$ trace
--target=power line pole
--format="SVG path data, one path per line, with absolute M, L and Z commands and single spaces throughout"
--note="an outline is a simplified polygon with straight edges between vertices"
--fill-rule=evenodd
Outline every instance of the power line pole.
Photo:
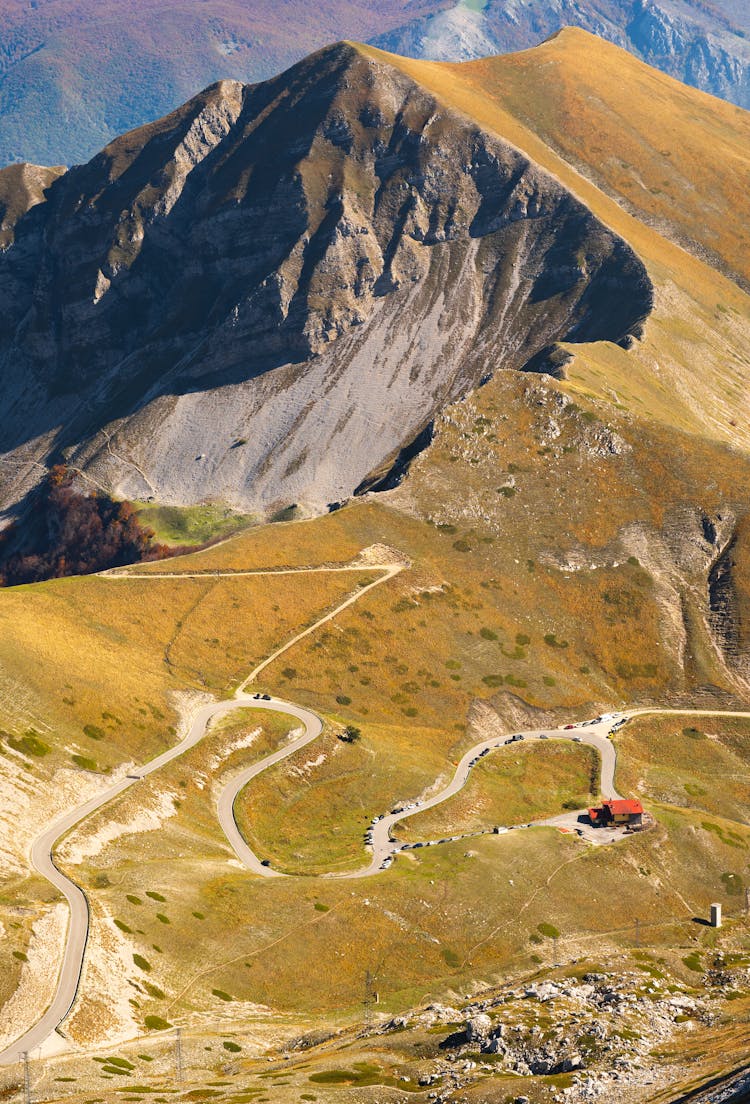
M 31 1081 L 29 1055 L 27 1051 L 24 1051 L 21 1056 L 24 1066 L 24 1096 L 25 1104 L 32 1104 L 31 1089 Z
M 639 918 L 635 918 L 635 945 L 638 949 L 640 945 L 640 923 Z
M 377 1001 L 377 995 L 375 989 L 373 976 L 368 969 L 365 976 L 363 1005 L 365 1026 L 370 1027 L 373 1021 L 373 1008 Z
M 182 1052 L 181 1027 L 175 1028 L 175 1069 L 177 1082 L 181 1083 L 183 1079 L 183 1059 Z

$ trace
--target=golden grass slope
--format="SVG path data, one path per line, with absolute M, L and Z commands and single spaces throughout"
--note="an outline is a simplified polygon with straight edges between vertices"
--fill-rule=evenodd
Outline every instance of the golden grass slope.
M 567 373 L 579 388 L 691 432 L 698 432 L 748 449 L 750 432 L 746 416 L 750 386 L 750 300 L 740 287 L 677 242 L 697 241 L 697 254 L 712 251 L 726 268 L 746 275 L 750 196 L 747 186 L 749 114 L 687 88 L 585 32 L 568 29 L 542 46 L 524 53 L 459 64 L 419 62 L 360 46 L 372 59 L 401 69 L 447 104 L 509 141 L 563 182 L 595 214 L 630 243 L 646 265 L 655 287 L 655 309 L 647 324 L 645 340 L 628 353 L 603 343 L 568 348 L 577 356 Z
M 578 28 L 567 28 L 535 49 L 469 63 L 461 71 L 462 79 L 481 88 L 642 221 L 655 226 L 699 256 L 703 254 L 729 274 L 750 281 L 750 113 L 687 86 L 649 66 L 619 48 Z

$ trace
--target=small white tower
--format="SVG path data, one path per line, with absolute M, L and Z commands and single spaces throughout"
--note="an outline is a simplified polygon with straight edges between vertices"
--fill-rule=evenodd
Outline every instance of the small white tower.
M 710 926 L 714 928 L 720 928 L 722 925 L 722 908 L 721 903 L 712 903 L 710 906 Z

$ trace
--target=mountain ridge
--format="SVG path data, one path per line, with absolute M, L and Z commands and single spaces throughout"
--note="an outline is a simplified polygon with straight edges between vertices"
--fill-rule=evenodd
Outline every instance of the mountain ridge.
M 496 0 L 381 0 L 376 7 L 353 0 L 331 0 L 309 7 L 290 0 L 243 5 L 237 0 L 211 0 L 196 6 L 185 0 L 140 0 L 135 18 L 107 0 L 36 0 L 29 5 L 0 1 L 0 163 L 20 161 L 81 163 L 87 161 L 105 142 L 133 126 L 162 116 L 203 86 L 222 78 L 256 81 L 266 79 L 337 37 L 368 41 L 384 49 L 416 57 L 458 61 L 532 47 L 565 24 L 577 24 L 690 84 L 750 107 L 750 28 L 746 6 L 723 0 L 556 0 L 530 0 L 509 6 Z

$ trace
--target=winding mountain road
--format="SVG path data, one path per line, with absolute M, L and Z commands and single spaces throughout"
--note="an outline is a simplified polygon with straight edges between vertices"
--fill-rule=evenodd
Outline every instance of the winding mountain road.
M 290 703 L 256 700 L 245 689 L 269 664 L 302 639 L 330 621 L 374 588 L 388 581 L 407 566 L 405 562 L 376 563 L 364 560 L 366 550 L 349 565 L 307 569 L 303 568 L 278 571 L 249 571 L 242 574 L 289 574 L 307 571 L 354 572 L 379 571 L 381 576 L 357 590 L 328 613 L 291 639 L 251 671 L 236 691 L 233 699 L 209 704 L 198 711 L 185 737 L 177 744 L 143 766 L 131 769 L 128 775 L 80 805 L 56 818 L 32 843 L 30 857 L 32 866 L 55 886 L 66 898 L 70 911 L 65 948 L 53 1000 L 38 1021 L 15 1041 L 0 1052 L 0 1067 L 18 1061 L 21 1054 L 42 1046 L 61 1026 L 68 1015 L 78 993 L 89 929 L 89 908 L 84 892 L 59 869 L 54 860 L 54 849 L 63 836 L 86 818 L 142 779 L 181 756 L 203 738 L 211 720 L 237 709 L 254 707 L 286 712 L 305 724 L 305 734 L 263 760 L 257 767 L 265 769 L 317 737 L 322 730 L 322 722 L 314 714 Z M 99 577 L 111 580 L 121 577 L 107 573 Z M 138 578 L 155 577 L 141 573 Z M 222 574 L 234 576 L 237 572 L 227 572 Z M 185 578 L 178 574 L 169 578 Z
M 54 819 L 32 843 L 31 864 L 61 892 L 69 903 L 70 915 L 66 943 L 53 1001 L 35 1024 L 0 1054 L 0 1066 L 16 1062 L 22 1054 L 43 1046 L 61 1028 L 75 1000 L 80 982 L 89 928 L 89 909 L 85 893 L 55 865 L 54 849 L 64 835 L 131 786 L 181 756 L 203 738 L 211 721 L 236 709 L 255 708 L 283 713 L 303 723 L 304 733 L 241 772 L 221 792 L 217 808 L 219 822 L 238 859 L 254 874 L 268 878 L 289 877 L 260 861 L 239 832 L 233 811 L 238 794 L 252 779 L 317 738 L 323 730 L 322 718 L 300 706 L 274 698 L 264 700 L 249 694 L 246 688 L 266 667 L 295 644 L 404 569 L 405 562 L 374 563 L 353 561 L 351 565 L 309 569 L 299 568 L 278 571 L 206 572 L 205 576 L 297 573 L 304 571 L 382 571 L 378 578 L 362 587 L 255 667 L 241 684 L 232 699 L 206 705 L 197 712 L 185 737 L 174 746 L 74 809 Z M 372 824 L 371 861 L 359 870 L 322 877 L 365 878 L 386 867 L 404 846 L 390 837 L 396 823 L 438 805 L 461 791 L 478 759 L 509 742 L 497 737 L 477 744 L 463 755 L 450 782 L 438 793 L 425 800 L 412 802 L 376 819 Z M 574 729 L 539 729 L 523 732 L 524 741 L 551 738 L 573 739 L 598 750 L 601 764 L 600 786 L 602 794 L 618 798 L 614 783 L 617 751 L 607 735 L 615 720 L 647 714 L 750 717 L 750 712 L 707 710 L 671 710 L 646 707 L 612 714 Z M 534 823 L 560 827 L 576 813 Z M 141 574 L 137 578 L 164 578 L 163 574 Z M 175 579 L 196 577 L 192 575 L 168 575 Z M 111 580 L 121 575 L 104 575 Z
M 481 757 L 506 745 L 506 739 L 493 738 L 479 743 L 465 753 L 457 765 L 452 779 L 443 789 L 428 799 L 403 805 L 372 823 L 371 862 L 356 871 L 323 876 L 345 879 L 360 879 L 377 873 L 390 858 L 401 850 L 402 844 L 392 839 L 391 830 L 399 822 L 441 804 L 459 792 L 467 782 L 472 768 Z M 238 795 L 249 782 L 288 753 L 286 747 L 283 752 L 270 756 L 239 773 L 221 792 L 218 804 L 219 823 L 237 856 L 251 871 L 264 877 L 288 876 L 261 862 L 240 833 L 234 814 L 234 808 Z M 601 793 L 616 798 L 620 796 L 614 786 L 616 751 L 607 735 L 614 721 L 626 714 L 617 713 L 605 721 L 570 730 L 547 728 L 522 732 L 524 741 L 537 741 L 545 738 L 570 739 L 592 747 L 599 753 L 601 765 L 600 784 Z M 323 724 L 314 714 L 306 713 L 316 724 L 307 719 L 308 731 L 296 743 L 300 747 L 315 737 L 308 734 L 316 728 L 319 733 Z M 564 817 L 535 822 L 535 826 L 551 824 L 557 826 L 569 818 Z M 293 715 L 299 717 L 303 711 L 295 709 Z M 282 703 L 274 702 L 274 708 L 282 708 Z

